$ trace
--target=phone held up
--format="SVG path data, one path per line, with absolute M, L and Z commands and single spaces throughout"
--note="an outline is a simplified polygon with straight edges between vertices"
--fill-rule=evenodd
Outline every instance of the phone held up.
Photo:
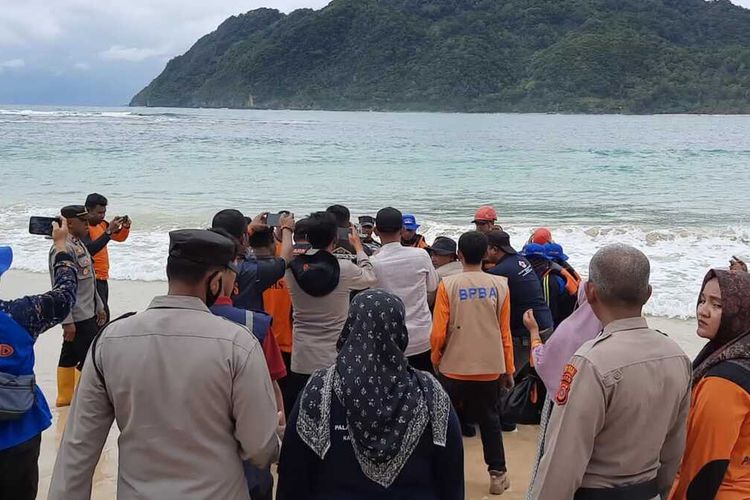
M 349 228 L 339 228 L 338 231 L 337 239 L 340 240 L 344 240 L 348 241 L 349 236 L 351 233 L 351 229 Z
M 31 216 L 29 222 L 29 234 L 38 235 L 51 237 L 53 229 L 52 223 L 56 222 L 61 225 L 62 222 L 60 217 L 49 217 Z
M 270 227 L 280 227 L 281 223 L 281 214 L 277 214 L 269 213 L 266 220 L 266 225 Z

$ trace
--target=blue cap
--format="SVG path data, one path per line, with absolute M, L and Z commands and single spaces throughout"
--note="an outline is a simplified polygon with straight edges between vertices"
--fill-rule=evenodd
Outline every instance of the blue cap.
M 560 244 L 552 242 L 554 243 L 549 243 L 544 246 L 547 257 L 553 260 L 559 260 L 566 261 L 570 258 L 564 253 L 563 248 Z
M 549 257 L 546 252 L 544 246 L 539 244 L 534 243 L 530 243 L 525 245 L 521 253 L 525 257 L 538 257 L 543 258 L 549 260 Z
M 408 230 L 416 231 L 421 225 L 417 224 L 415 216 L 410 214 L 404 214 L 402 218 L 403 227 Z
M 13 254 L 12 250 L 10 246 L 0 246 L 0 276 L 10 268 L 13 260 Z

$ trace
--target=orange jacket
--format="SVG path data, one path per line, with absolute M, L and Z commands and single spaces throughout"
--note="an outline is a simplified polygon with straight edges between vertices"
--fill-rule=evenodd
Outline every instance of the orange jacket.
M 92 256 L 97 280 L 105 280 L 109 279 L 109 259 L 107 246 Z M 89 235 L 92 241 L 97 239 L 106 232 L 109 225 L 107 221 L 102 221 L 96 226 L 89 225 Z M 128 238 L 130 229 L 123 227 L 122 230 L 111 235 L 111 240 L 119 242 L 123 242 Z
M 687 496 L 688 490 L 699 493 L 701 499 L 730 500 L 750 500 L 750 387 L 743 387 L 724 377 L 710 376 L 710 372 L 694 387 L 688 423 L 686 448 L 680 470 L 669 497 L 670 500 L 685 500 L 699 496 Z M 749 376 L 746 370 L 744 377 Z
M 450 298 L 447 293 L 445 283 L 441 282 L 438 288 L 433 320 L 433 327 L 431 337 L 431 344 L 432 352 L 431 357 L 433 365 L 439 365 L 445 349 L 451 323 L 451 312 Z M 501 337 L 505 369 L 505 373 L 513 374 L 515 372 L 512 339 L 510 325 L 510 295 L 506 292 L 497 320 L 499 324 L 499 333 Z M 460 380 L 489 381 L 496 380 L 502 374 L 493 373 L 474 375 L 467 375 L 451 373 L 442 373 L 447 377 Z
M 269 288 L 263 292 L 263 302 L 265 310 L 273 319 L 273 326 L 272 330 L 281 351 L 288 353 L 292 353 L 292 341 L 293 335 L 292 324 L 292 303 L 290 294 L 286 284 L 285 279 L 282 278 Z

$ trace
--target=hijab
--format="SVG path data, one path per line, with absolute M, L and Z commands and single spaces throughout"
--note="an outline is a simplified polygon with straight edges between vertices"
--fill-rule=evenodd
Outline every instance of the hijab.
M 693 364 L 693 381 L 694 385 L 712 368 L 720 363 L 727 361 L 735 363 L 750 371 L 750 274 L 744 272 L 720 270 L 710 270 L 702 283 L 701 294 L 709 281 L 716 278 L 721 292 L 722 314 L 719 329 L 715 338 L 709 341 L 696 358 Z
M 597 336 L 602 330 L 602 324 L 596 316 L 587 300 L 585 292 L 585 282 L 579 285 L 577 309 L 567 318 L 561 322 L 547 342 L 533 350 L 535 368 L 545 385 L 551 397 L 558 392 L 562 374 L 566 364 L 583 344 Z
M 450 405 L 450 399 L 435 378 L 430 374 L 411 368 L 404 355 L 409 340 L 405 320 L 405 306 L 397 296 L 380 289 L 372 289 L 358 294 L 351 303 L 349 314 L 337 345 L 339 353 L 334 366 L 314 373 L 303 392 L 300 401 L 297 430 L 302 440 L 323 460 L 330 446 L 330 419 L 331 401 L 336 396 L 345 410 L 351 444 L 361 469 L 368 478 L 386 488 L 392 484 L 417 446 L 427 426 L 431 424 L 433 444 L 445 447 Z

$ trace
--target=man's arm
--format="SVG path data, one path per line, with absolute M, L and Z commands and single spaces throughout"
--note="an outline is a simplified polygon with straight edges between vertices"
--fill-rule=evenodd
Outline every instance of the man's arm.
M 449 300 L 444 283 L 440 283 L 438 288 L 433 318 L 433 324 L 430 341 L 431 341 L 431 361 L 434 367 L 438 368 L 446 341 L 450 317 L 450 305 Z
M 425 251 L 424 261 L 425 259 L 425 266 L 427 270 L 426 285 L 426 289 L 429 297 L 430 293 L 432 293 L 436 291 L 440 282 L 440 278 L 428 254 Z
M 575 356 L 566 367 L 558 394 L 553 396 L 555 404 L 547 429 L 545 448 L 536 479 L 533 485 L 532 496 L 535 500 L 547 500 L 572 499 L 580 486 L 593 451 L 595 439 L 604 424 L 606 407 L 605 391 L 598 373 L 593 365 L 583 357 Z
M 123 224 L 120 230 L 112 234 L 111 239 L 117 242 L 122 242 L 126 241 L 129 236 L 130 230 L 130 225 L 125 225 Z
M 92 240 L 90 236 L 90 232 L 84 237 L 81 240 L 89 252 L 92 257 L 98 253 L 104 248 L 105 248 L 112 238 L 112 235 L 107 230 L 100 235 L 96 240 Z
M 281 251 L 279 256 L 284 260 L 285 265 L 289 265 L 294 255 L 293 240 L 293 235 L 295 224 L 293 215 L 290 215 L 281 217 L 281 233 L 282 237 L 281 244 Z
M 260 344 L 255 340 L 249 347 L 244 345 L 235 345 L 235 360 L 237 368 L 233 378 L 232 393 L 232 408 L 235 425 L 234 435 L 240 446 L 240 455 L 243 460 L 249 460 L 251 464 L 257 467 L 265 467 L 278 458 L 280 443 L 276 433 L 278 424 L 278 416 L 274 393 L 268 370 Z
M 114 411 L 105 388 L 93 365 L 92 358 L 92 350 L 89 350 L 81 377 L 69 414 L 52 475 L 48 499 L 55 500 L 86 499 L 90 498 L 94 472 L 114 419 Z M 97 363 L 101 368 L 101 340 L 96 349 Z

